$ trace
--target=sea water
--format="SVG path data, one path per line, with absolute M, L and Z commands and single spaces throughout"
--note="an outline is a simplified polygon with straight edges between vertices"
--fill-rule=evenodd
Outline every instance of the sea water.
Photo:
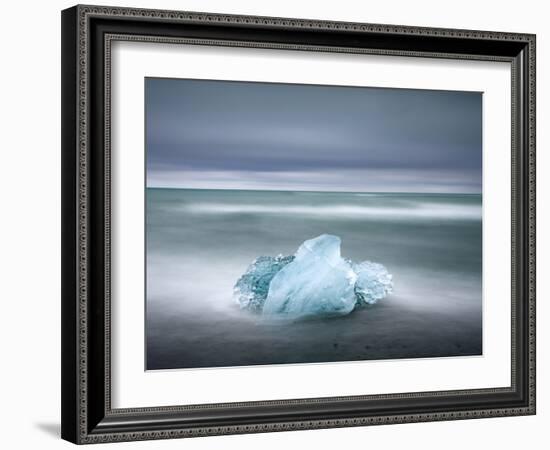
M 471 194 L 345 193 L 172 189 L 147 188 L 146 194 L 146 369 L 187 368 L 408 358 L 478 355 L 482 353 L 482 195 Z M 395 291 L 381 302 L 343 317 L 284 324 L 263 323 L 253 312 L 241 310 L 232 297 L 234 284 L 254 259 L 262 255 L 290 255 L 305 240 L 326 233 L 342 238 L 342 256 L 355 261 L 370 260 L 383 264 L 393 276 Z

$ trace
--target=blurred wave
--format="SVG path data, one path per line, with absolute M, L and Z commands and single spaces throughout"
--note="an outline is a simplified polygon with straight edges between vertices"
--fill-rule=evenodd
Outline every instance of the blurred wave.
M 345 216 L 350 217 L 394 219 L 412 219 L 417 218 L 424 219 L 431 218 L 455 220 L 480 220 L 482 212 L 481 205 L 445 205 L 437 203 L 430 203 L 410 202 L 408 206 L 398 207 L 360 206 L 347 204 L 327 206 L 321 205 L 270 205 L 254 204 L 250 205 L 219 203 L 194 203 L 182 205 L 182 210 L 193 213 L 214 214 L 276 214 L 299 215 L 320 215 L 328 218 Z

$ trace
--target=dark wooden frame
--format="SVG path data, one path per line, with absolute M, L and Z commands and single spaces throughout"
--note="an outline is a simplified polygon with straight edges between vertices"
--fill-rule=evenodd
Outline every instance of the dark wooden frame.
M 535 414 L 535 35 L 526 34 L 442 29 L 321 21 L 90 6 L 76 6 L 62 12 L 62 438 L 77 443 L 87 443 L 364 425 Z M 111 409 L 110 387 L 110 43 L 114 40 L 129 40 L 253 47 L 316 51 L 506 61 L 512 64 L 512 208 L 511 212 L 512 230 L 512 384 L 503 388 L 430 392 L 239 403 L 122 409 Z

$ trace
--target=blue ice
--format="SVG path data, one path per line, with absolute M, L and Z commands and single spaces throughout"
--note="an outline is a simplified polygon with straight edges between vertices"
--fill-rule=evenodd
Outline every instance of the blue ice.
M 292 320 L 305 318 L 339 316 L 348 314 L 357 308 L 375 303 L 390 294 L 393 288 L 392 276 L 383 265 L 368 261 L 356 264 L 341 257 L 341 239 L 337 236 L 324 234 L 315 238 L 305 241 L 293 256 L 261 256 L 254 261 L 236 283 L 234 290 L 234 296 L 241 308 L 261 313 L 263 317 L 274 319 L 288 319 Z
M 357 298 L 358 307 L 376 303 L 385 297 L 393 291 L 393 281 L 392 276 L 382 264 L 368 261 L 365 261 L 358 264 L 352 264 L 352 269 L 357 275 L 357 279 L 355 285 L 355 294 Z
M 242 309 L 248 309 L 257 312 L 261 312 L 266 299 L 270 284 L 274 276 L 285 266 L 294 260 L 294 256 L 284 256 L 280 255 L 275 257 L 267 256 L 261 256 L 255 259 L 250 265 L 234 286 L 234 297 Z

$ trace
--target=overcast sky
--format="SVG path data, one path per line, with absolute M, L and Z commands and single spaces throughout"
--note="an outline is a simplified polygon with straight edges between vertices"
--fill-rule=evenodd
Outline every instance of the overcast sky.
M 147 78 L 145 82 L 146 120 L 147 183 L 148 187 L 160 187 L 374 192 L 481 192 L 482 124 L 482 93 L 283 84 Z

